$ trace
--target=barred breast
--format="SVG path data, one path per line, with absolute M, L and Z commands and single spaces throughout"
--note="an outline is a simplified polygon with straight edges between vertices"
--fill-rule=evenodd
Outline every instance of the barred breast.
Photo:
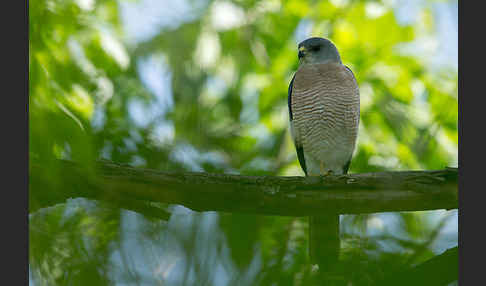
M 322 162 L 326 172 L 330 170 L 336 174 L 340 174 L 344 165 L 350 160 L 353 153 L 358 132 L 359 118 L 359 89 L 353 74 L 348 68 L 338 63 L 302 65 L 295 74 L 291 97 L 292 116 L 293 114 L 292 126 L 296 139 L 303 147 L 306 163 L 311 174 L 321 173 L 319 167 Z

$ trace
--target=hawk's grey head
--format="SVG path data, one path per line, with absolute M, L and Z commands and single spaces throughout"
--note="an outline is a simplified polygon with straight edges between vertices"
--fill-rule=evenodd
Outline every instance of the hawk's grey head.
M 298 44 L 298 50 L 299 64 L 319 64 L 331 62 L 336 62 L 341 63 L 340 55 L 337 49 L 333 43 L 329 40 L 324 38 L 317 37 L 313 37 L 305 40 Z

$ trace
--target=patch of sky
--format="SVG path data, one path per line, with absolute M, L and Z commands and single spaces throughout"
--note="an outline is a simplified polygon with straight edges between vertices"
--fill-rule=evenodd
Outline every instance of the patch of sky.
M 226 93 L 228 86 L 224 79 L 219 76 L 209 76 L 206 81 L 205 88 L 201 95 L 199 99 L 202 103 L 209 106 L 214 104 L 221 100 Z
M 185 0 L 171 1 L 149 0 L 141 0 L 139 1 L 118 1 L 122 21 L 126 37 L 125 40 L 128 44 L 135 44 L 149 40 L 165 29 L 174 29 L 185 23 L 193 21 L 200 17 L 201 14 L 205 13 L 209 2 L 208 0 L 195 1 Z
M 433 2 L 421 0 L 399 0 L 393 2 L 393 6 L 396 17 L 400 24 L 405 25 L 414 25 L 421 24 L 421 13 L 426 9 L 430 9 L 434 23 L 433 30 L 430 34 L 419 32 L 424 35 L 418 36 L 416 40 L 408 44 L 399 46 L 400 50 L 404 53 L 420 57 L 427 61 L 432 71 L 436 71 L 442 68 L 449 68 L 457 71 L 458 67 L 458 2 Z
M 173 160 L 182 163 L 186 167 L 192 171 L 204 171 L 202 164 L 209 163 L 215 166 L 222 167 L 224 166 L 226 161 L 224 157 L 221 153 L 214 151 L 206 152 L 202 152 L 198 151 L 195 147 L 191 145 L 186 143 L 177 144 L 172 151 L 170 157 Z
M 246 19 L 244 10 L 238 6 L 228 1 L 214 1 L 211 7 L 210 16 L 211 14 L 211 23 L 214 28 L 218 31 L 222 31 L 235 28 L 240 26 L 244 24 Z
M 110 261 L 112 265 L 110 275 L 117 285 L 129 285 L 135 281 L 143 282 L 142 285 L 157 285 L 161 282 L 157 276 L 153 273 L 160 263 L 158 263 L 160 259 L 172 259 L 171 252 L 172 247 L 166 247 L 166 238 L 163 230 L 158 240 L 153 241 L 139 236 L 145 226 L 149 222 L 141 215 L 131 211 L 121 211 L 121 225 L 122 233 L 120 244 L 120 248 L 116 250 L 111 254 Z M 127 276 L 126 269 L 127 266 L 130 270 Z M 161 247 L 153 244 L 161 244 Z
M 240 120 L 242 124 L 253 124 L 257 123 L 260 117 L 258 105 L 259 103 L 259 93 L 261 89 L 268 85 L 269 81 L 267 77 L 256 74 L 249 74 L 243 79 L 243 83 L 242 87 L 240 91 L 240 96 L 242 103 L 242 110 L 240 114 Z
M 314 23 L 312 20 L 308 19 L 302 19 L 299 23 L 297 27 L 294 32 L 294 38 L 297 44 L 308 38 L 312 33 L 312 30 Z
M 111 156 L 113 151 L 113 146 L 111 142 L 107 141 L 105 141 L 103 148 L 102 148 L 100 156 L 102 159 L 111 160 Z
M 174 126 L 171 122 L 165 120 L 161 120 L 163 121 L 158 122 L 151 132 L 150 137 L 150 141 L 157 146 L 162 146 L 171 143 L 174 139 L 175 135 L 175 131 Z
M 417 21 L 423 5 L 425 4 L 423 0 L 397 0 L 395 1 L 388 1 L 394 9 L 395 16 L 400 24 L 405 25 L 411 25 Z
M 34 283 L 33 276 L 31 271 L 30 264 L 29 265 L 29 286 L 35 286 L 36 284 Z
M 154 95 L 154 100 L 150 102 L 140 99 L 133 99 L 129 104 L 129 113 L 135 124 L 141 127 L 147 127 L 151 122 L 155 124 L 155 132 L 152 136 L 155 142 L 162 143 L 172 140 L 174 135 L 174 130 L 173 123 L 164 118 L 165 114 L 172 109 L 174 104 L 172 92 L 171 81 L 172 75 L 168 67 L 166 60 L 163 55 L 153 55 L 147 58 L 143 58 L 138 61 L 137 69 L 142 82 Z
M 440 233 L 430 247 L 437 255 L 448 249 L 457 245 L 458 241 L 457 236 L 457 219 L 458 221 L 457 210 L 446 211 L 444 210 L 437 210 L 433 211 L 414 212 L 418 215 L 424 214 L 423 218 L 431 227 L 433 229 L 439 225 L 442 219 L 446 219 Z M 410 239 L 407 232 L 403 229 L 399 214 L 395 213 L 377 213 L 369 216 L 366 223 L 367 227 L 367 231 L 366 236 L 371 238 L 374 237 L 378 238 L 384 235 L 391 235 L 396 238 L 403 239 Z M 380 245 L 384 251 L 394 251 L 399 246 L 391 240 L 380 240 Z
M 445 219 L 446 220 L 438 235 L 436 240 L 432 243 L 431 247 L 434 252 L 438 254 L 450 248 L 454 247 L 458 245 L 458 210 L 448 210 L 450 211 L 442 210 L 438 210 L 434 211 L 431 211 L 427 218 L 431 224 L 435 225 L 439 224 L 441 220 Z
M 137 68 L 141 80 L 156 97 L 156 104 L 162 114 L 173 107 L 172 89 L 171 84 L 172 74 L 169 69 L 165 57 L 161 55 L 153 55 L 148 58 L 144 58 L 139 60 Z
M 92 114 L 91 121 L 91 127 L 92 125 L 94 131 L 101 131 L 103 128 L 106 121 L 106 117 L 105 112 L 103 106 L 97 105 L 96 105 L 94 109 L 93 116 Z
M 269 129 L 263 124 L 259 123 L 253 128 L 249 131 L 250 136 L 257 139 L 257 147 L 259 148 L 268 149 L 273 147 L 276 139 L 271 133 Z
M 136 213 L 125 210 L 122 214 L 122 225 L 123 233 L 120 250 L 114 251 L 111 257 L 111 262 L 114 266 L 111 276 L 117 281 L 116 285 L 126 285 L 126 281 L 120 281 L 127 275 L 117 272 L 125 269 L 122 263 L 128 263 L 133 276 L 144 282 L 143 285 L 180 285 L 191 281 L 196 284 L 193 263 L 201 263 L 197 261 L 202 257 L 207 261 L 211 261 L 211 269 L 216 269 L 211 278 L 213 285 L 227 285 L 230 276 L 228 272 L 232 267 L 223 266 L 222 257 L 219 253 L 221 243 L 224 242 L 223 235 L 218 226 L 219 215 L 215 212 L 196 213 L 182 206 L 172 205 L 168 208 L 172 215 L 158 237 L 142 240 L 138 234 L 146 226 L 150 226 L 151 222 Z M 192 259 L 188 259 L 184 250 L 184 245 L 193 240 L 195 254 Z
M 259 118 L 258 105 L 259 99 L 259 95 L 257 91 L 256 90 L 252 90 L 244 93 L 243 92 L 241 97 L 242 101 L 242 109 L 240 115 L 240 122 L 243 124 L 254 124 L 258 122 Z
M 423 58 L 429 63 L 431 70 L 435 71 L 440 68 L 450 68 L 457 71 L 458 67 L 458 6 L 457 2 L 438 2 L 432 3 L 428 1 L 420 0 L 386 0 L 383 6 L 371 2 L 367 7 L 367 13 L 374 16 L 378 16 L 388 7 L 392 8 L 399 24 L 404 25 L 415 25 L 421 23 L 421 14 L 426 8 L 431 10 L 434 22 L 434 29 L 432 33 L 428 35 L 419 36 L 415 41 L 398 46 L 399 50 L 404 53 Z M 295 43 L 299 43 L 312 35 L 314 26 L 313 20 L 303 18 L 299 23 L 294 32 Z M 340 6 L 342 1 L 332 1 L 335 5 Z

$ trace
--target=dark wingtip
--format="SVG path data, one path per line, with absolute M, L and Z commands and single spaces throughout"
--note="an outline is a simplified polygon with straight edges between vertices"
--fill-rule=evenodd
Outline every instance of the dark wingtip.
M 288 102 L 289 114 L 289 118 L 291 122 L 293 118 L 291 104 L 291 96 L 293 87 L 293 83 L 295 76 L 295 74 L 294 74 L 288 88 Z
M 347 174 L 350 166 L 351 160 L 350 158 L 345 165 L 344 165 L 342 169 L 343 173 L 343 174 Z
M 299 162 L 303 171 L 304 171 L 306 177 L 307 175 L 306 165 L 304 153 L 303 146 L 296 146 L 296 149 L 298 157 Z

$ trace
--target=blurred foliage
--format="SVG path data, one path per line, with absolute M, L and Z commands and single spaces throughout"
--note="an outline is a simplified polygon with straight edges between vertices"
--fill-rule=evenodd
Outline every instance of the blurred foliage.
M 287 88 L 297 64 L 296 45 L 307 36 L 325 36 L 335 43 L 345 64 L 352 69 L 359 83 L 361 96 L 361 117 L 358 145 L 349 172 L 366 172 L 407 169 L 438 169 L 457 164 L 458 131 L 457 70 L 445 68 L 431 69 L 424 58 L 407 51 L 406 44 L 434 33 L 436 29 L 430 3 L 425 0 L 416 22 L 400 24 L 390 1 L 304 1 L 290 0 L 178 1 L 186 10 L 179 14 L 175 2 L 84 0 L 37 0 L 29 2 L 29 160 L 40 163 L 49 171 L 47 191 L 59 180 L 56 159 L 69 159 L 83 164 L 88 172 L 92 172 L 92 161 L 103 158 L 135 166 L 165 170 L 184 170 L 262 175 L 302 175 L 288 129 Z M 96 202 L 78 199 L 30 214 L 30 275 L 32 285 L 307 285 L 314 279 L 307 264 L 307 218 L 289 218 L 220 213 L 198 213 L 176 206 L 163 206 L 173 214 L 168 222 L 152 219 Z M 451 214 L 433 212 L 342 216 L 342 262 L 336 271 L 337 285 L 371 285 L 393 271 L 425 261 L 438 253 L 433 243 L 440 237 L 452 246 L 457 245 L 457 231 L 449 238 L 441 231 Z M 140 2 L 150 3 L 165 11 L 167 25 L 152 23 L 155 32 L 138 40 L 127 32 L 122 11 L 135 11 Z

